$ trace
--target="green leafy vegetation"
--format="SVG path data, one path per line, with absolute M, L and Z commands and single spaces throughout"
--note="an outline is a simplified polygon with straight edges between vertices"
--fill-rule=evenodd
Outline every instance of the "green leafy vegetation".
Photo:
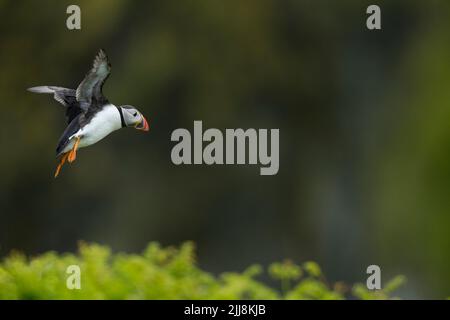
M 280 283 L 279 288 L 271 288 L 256 278 L 264 273 L 260 265 L 252 265 L 241 273 L 227 272 L 216 277 L 198 268 L 196 264 L 194 245 L 190 241 L 177 248 L 173 247 L 163 248 L 157 243 L 150 243 L 142 254 L 127 254 L 121 253 L 113 254 L 108 247 L 95 244 L 80 243 L 79 254 L 59 254 L 51 252 L 29 259 L 19 253 L 12 253 L 0 263 L 0 299 L 343 299 L 347 298 L 370 299 L 388 299 L 394 290 L 404 283 L 404 277 L 398 277 L 386 284 L 384 291 L 368 291 L 363 284 L 356 284 L 351 288 L 342 283 L 328 284 L 319 266 L 313 262 L 307 262 L 301 265 L 297 265 L 290 261 L 274 263 L 268 267 L 268 275 Z M 73 290 L 67 289 L 66 282 L 69 275 L 66 271 L 69 265 L 79 265 L 81 272 L 81 288 Z

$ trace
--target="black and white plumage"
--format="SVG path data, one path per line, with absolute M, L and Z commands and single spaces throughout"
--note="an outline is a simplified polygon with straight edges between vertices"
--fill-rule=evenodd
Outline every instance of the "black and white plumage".
M 133 127 L 140 130 L 148 131 L 149 127 L 147 122 L 143 115 L 135 108 L 131 106 L 116 106 L 110 103 L 102 93 L 102 89 L 103 85 L 110 74 L 111 66 L 104 51 L 100 50 L 94 61 L 91 69 L 87 74 L 76 90 L 55 86 L 41 86 L 29 88 L 30 92 L 53 94 L 54 99 L 66 108 L 66 116 L 68 124 L 57 145 L 56 154 L 62 157 L 55 176 L 57 176 L 66 159 L 70 162 L 75 161 L 77 149 L 89 146 L 99 141 L 112 132 L 123 127 Z

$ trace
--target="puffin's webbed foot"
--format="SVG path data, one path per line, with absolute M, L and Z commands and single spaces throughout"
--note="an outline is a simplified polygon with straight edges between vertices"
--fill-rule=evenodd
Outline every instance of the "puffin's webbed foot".
M 76 157 L 77 150 L 80 142 L 81 137 L 77 137 L 74 145 L 71 151 L 69 151 L 68 156 L 68 162 L 71 163 L 74 161 L 75 161 Z
M 61 169 L 65 162 L 68 157 L 69 153 L 65 153 L 61 155 L 60 162 L 57 167 L 56 170 L 54 177 L 58 177 L 59 173 L 60 173 Z

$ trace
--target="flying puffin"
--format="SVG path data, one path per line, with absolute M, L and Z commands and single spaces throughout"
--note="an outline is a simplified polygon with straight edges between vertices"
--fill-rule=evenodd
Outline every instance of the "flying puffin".
M 54 86 L 41 86 L 29 88 L 28 91 L 36 93 L 49 93 L 53 94 L 55 100 L 66 107 L 66 116 L 68 124 L 59 141 L 56 150 L 56 156 L 60 158 L 55 173 L 55 179 L 59 174 L 66 160 L 71 164 L 76 158 L 78 149 L 92 145 L 104 138 L 113 131 L 126 127 L 133 127 L 139 130 L 145 131 L 149 130 L 148 122 L 140 112 L 132 106 L 128 105 L 117 106 L 110 103 L 102 93 L 102 88 L 104 83 L 110 74 L 111 66 L 105 53 L 104 50 L 100 50 L 94 60 L 92 68 L 87 74 L 76 90 Z

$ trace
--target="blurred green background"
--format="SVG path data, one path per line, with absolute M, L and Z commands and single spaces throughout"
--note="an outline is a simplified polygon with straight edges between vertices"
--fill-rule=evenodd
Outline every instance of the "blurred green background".
M 32 255 L 49 250 L 75 251 L 78 239 L 110 245 L 114 250 L 142 251 L 150 240 L 167 245 L 192 240 L 197 244 L 200 267 L 214 273 L 242 269 L 253 263 L 267 264 L 287 257 L 295 261 L 316 260 L 332 281 L 365 281 L 367 265 L 380 264 L 383 280 L 402 273 L 409 279 L 400 296 L 414 298 L 443 298 L 450 293 L 450 50 L 450 3 L 446 1 L 376 1 L 382 10 L 382 31 L 369 31 L 366 27 L 366 9 L 373 1 L 292 0 L 224 1 L 10 1 L 0 0 L 0 92 L 1 102 L 0 149 L 0 257 L 16 249 Z M 129 129 L 117 132 L 93 147 L 81 150 L 75 164 L 65 167 L 59 179 L 53 179 L 55 145 L 65 126 L 63 110 L 50 96 L 31 94 L 24 89 L 37 85 L 57 85 L 75 88 L 84 76 L 99 48 L 106 49 L 112 64 L 112 73 L 103 90 L 112 103 L 137 105 L 151 123 L 149 135 Z M 259 166 L 174 166 L 170 158 L 172 130 L 182 127 L 192 131 L 193 120 L 202 120 L 204 128 L 280 128 L 280 172 L 274 176 L 259 176 Z M 69 31 L 66 27 L 66 7 L 71 4 L 81 5 L 82 31 Z

